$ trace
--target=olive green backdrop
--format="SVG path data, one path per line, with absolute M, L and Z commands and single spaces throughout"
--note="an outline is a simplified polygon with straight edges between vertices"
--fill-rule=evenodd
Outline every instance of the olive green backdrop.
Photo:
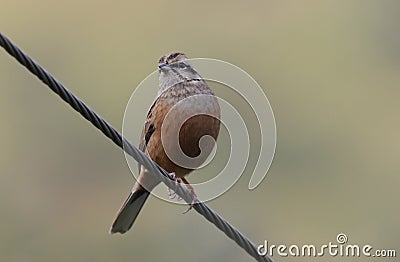
M 274 244 L 311 244 L 320 245 L 334 242 L 338 233 L 345 232 L 351 244 L 371 244 L 374 248 L 393 249 L 400 247 L 399 205 L 400 105 L 400 33 L 400 2 L 396 1 L 208 1 L 12 1 L 0 0 L 0 30 L 121 131 L 125 107 L 134 88 L 156 68 L 157 59 L 165 53 L 176 50 L 185 52 L 191 57 L 208 57 L 228 61 L 248 71 L 264 89 L 274 110 L 278 135 L 275 159 L 266 179 L 255 191 L 247 190 L 249 175 L 245 176 L 229 191 L 209 204 L 257 244 L 267 239 Z M 248 255 L 194 211 L 182 216 L 184 208 L 153 198 L 149 200 L 132 231 L 125 235 L 110 236 L 107 232 L 116 211 L 130 189 L 133 180 L 121 150 L 86 122 L 1 49 L 0 52 L 0 261 L 253 261 Z M 319 261 L 360 261 L 355 258 L 334 258 L 326 256 Z M 274 255 L 275 261 L 309 261 L 310 258 L 281 258 Z M 396 261 L 376 258 L 370 261 Z

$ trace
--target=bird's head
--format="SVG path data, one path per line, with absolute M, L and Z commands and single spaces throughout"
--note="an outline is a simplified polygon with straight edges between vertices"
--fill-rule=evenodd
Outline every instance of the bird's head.
M 178 52 L 174 52 L 169 54 L 165 55 L 160 58 L 158 63 L 159 73 L 159 79 L 160 91 L 163 91 L 164 89 L 183 81 L 189 81 L 193 79 L 200 79 L 200 76 L 192 66 L 189 62 L 187 57 L 185 54 Z

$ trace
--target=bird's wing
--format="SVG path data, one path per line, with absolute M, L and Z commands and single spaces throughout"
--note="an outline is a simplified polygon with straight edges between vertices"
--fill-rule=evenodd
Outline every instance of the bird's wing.
M 155 107 L 155 106 L 159 99 L 156 99 L 153 103 L 148 112 L 144 126 L 142 130 L 140 142 L 139 146 L 139 150 L 143 151 L 141 152 L 146 152 L 146 148 L 148 143 L 150 139 L 152 134 L 154 133 L 155 129 L 153 121 L 153 111 Z M 140 174 L 141 168 L 141 164 L 138 163 L 138 168 Z

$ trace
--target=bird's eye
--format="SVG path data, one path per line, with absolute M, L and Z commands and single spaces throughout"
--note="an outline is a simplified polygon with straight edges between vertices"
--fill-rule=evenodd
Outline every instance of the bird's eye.
M 184 63 L 180 63 L 178 64 L 179 68 L 183 69 L 187 67 L 188 66 Z

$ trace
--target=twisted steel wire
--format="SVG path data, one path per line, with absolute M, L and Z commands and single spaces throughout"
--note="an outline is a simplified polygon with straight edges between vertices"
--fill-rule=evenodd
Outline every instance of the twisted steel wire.
M 65 87 L 41 66 L 32 59 L 0 32 L 0 45 L 14 58 L 36 76 L 61 98 L 90 122 L 105 135 L 142 165 L 153 175 L 160 179 L 167 186 L 188 203 L 193 203 L 192 195 L 189 190 L 173 180 L 168 173 L 141 151 L 133 145 L 105 120 L 101 117 Z M 206 219 L 213 224 L 227 236 L 234 241 L 250 255 L 258 261 L 263 261 L 272 262 L 273 260 L 267 256 L 260 256 L 257 251 L 257 247 L 245 236 L 213 210 L 204 203 L 196 199 L 193 208 Z

